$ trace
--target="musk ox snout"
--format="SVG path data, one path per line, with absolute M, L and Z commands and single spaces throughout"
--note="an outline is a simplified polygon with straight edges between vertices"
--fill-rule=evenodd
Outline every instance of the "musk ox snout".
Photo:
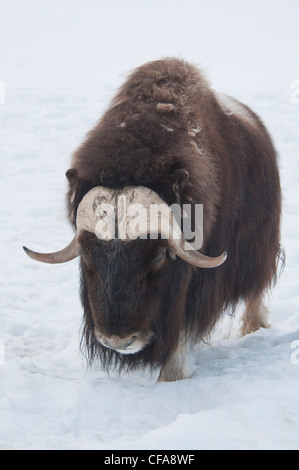
M 112 349 L 122 354 L 134 354 L 142 350 L 149 343 L 153 333 L 150 332 L 146 335 L 140 333 L 136 333 L 123 338 L 118 335 L 103 335 L 97 328 L 95 331 L 95 336 L 98 342 L 103 346 L 109 349 Z

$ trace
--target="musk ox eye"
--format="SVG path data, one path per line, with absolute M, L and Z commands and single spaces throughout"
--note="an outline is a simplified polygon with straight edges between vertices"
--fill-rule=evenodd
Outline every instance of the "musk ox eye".
M 162 253 L 161 253 L 154 259 L 154 263 L 158 263 L 163 260 L 165 259 L 165 252 Z
M 156 257 L 154 257 L 152 261 L 152 265 L 154 269 L 159 269 L 161 267 L 165 260 L 166 256 L 166 250 L 161 251 Z

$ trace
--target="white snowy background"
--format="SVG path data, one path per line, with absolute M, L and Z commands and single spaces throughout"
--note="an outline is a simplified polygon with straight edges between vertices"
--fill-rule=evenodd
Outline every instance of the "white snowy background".
M 0 79 L 5 86 L 5 95 L 0 91 L 0 245 L 1 249 L 0 298 L 0 449 L 299 449 L 299 350 L 294 341 L 299 341 L 299 264 L 298 244 L 299 218 L 299 81 L 299 4 L 298 0 L 79 0 L 0 0 Z M 225 316 L 213 334 L 210 345 L 203 345 L 190 354 L 189 361 L 194 375 L 191 379 L 174 383 L 155 383 L 157 375 L 144 371 L 119 376 L 113 373 L 108 377 L 97 364 L 90 372 L 79 350 L 82 311 L 78 294 L 78 260 L 59 266 L 42 265 L 27 258 L 22 249 L 23 244 L 40 251 L 61 249 L 69 241 L 73 234 L 66 220 L 64 204 L 66 185 L 65 172 L 69 167 L 72 153 L 99 118 L 118 87 L 131 69 L 148 61 L 165 56 L 178 56 L 203 67 L 214 89 L 232 94 L 258 112 L 270 130 L 279 153 L 282 186 L 284 194 L 282 240 L 287 256 L 286 268 L 271 296 L 267 300 L 271 313 L 272 329 L 260 331 L 243 338 L 239 334 L 239 312 L 234 319 Z

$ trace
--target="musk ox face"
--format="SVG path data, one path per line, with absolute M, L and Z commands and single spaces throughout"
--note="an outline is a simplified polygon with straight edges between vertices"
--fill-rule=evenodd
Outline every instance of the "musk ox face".
M 116 351 L 121 354 L 135 354 L 152 345 L 157 341 L 156 328 L 155 322 L 161 309 L 162 300 L 167 297 L 174 261 L 169 254 L 165 240 L 136 240 L 125 242 L 119 240 L 105 241 L 98 240 L 93 234 L 85 232 L 80 235 L 82 281 L 84 288 L 85 295 L 82 299 L 84 305 L 87 297 L 89 306 L 86 310 L 89 316 L 88 321 L 94 337 L 100 345 Z

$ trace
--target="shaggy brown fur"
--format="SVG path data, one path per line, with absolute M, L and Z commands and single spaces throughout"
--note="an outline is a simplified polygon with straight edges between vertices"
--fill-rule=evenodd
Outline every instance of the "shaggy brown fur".
M 109 108 L 74 155 L 71 169 L 67 173 L 70 185 L 67 201 L 70 220 L 74 224 L 77 207 L 85 194 L 92 188 L 99 185 L 115 188 L 136 185 L 146 186 L 158 193 L 167 203 L 201 203 L 204 207 L 204 244 L 201 252 L 213 257 L 227 250 L 229 256 L 223 265 L 214 269 L 195 269 L 179 259 L 175 261 L 168 259 L 164 271 L 154 274 L 145 296 L 141 295 L 139 274 L 154 252 L 159 241 L 139 240 L 129 243 L 111 242 L 109 247 L 88 234 L 83 235 L 81 241 L 85 250 L 92 251 L 99 261 L 93 269 L 102 276 L 102 284 L 91 282 L 86 265 L 82 262 L 82 300 L 85 320 L 84 337 L 90 360 L 98 355 L 107 367 L 114 365 L 131 368 L 146 365 L 165 364 L 176 348 L 181 330 L 186 330 L 195 342 L 207 337 L 225 309 L 233 310 L 240 300 L 260 299 L 263 293 L 276 279 L 277 263 L 280 256 L 279 231 L 281 207 L 281 194 L 275 149 L 265 128 L 258 117 L 244 106 L 244 110 L 252 119 L 246 119 L 236 113 L 228 113 L 198 69 L 181 60 L 165 59 L 145 64 L 133 72 L 114 98 Z M 105 309 L 115 316 L 113 322 L 137 322 L 142 329 L 152 328 L 154 335 L 153 343 L 138 354 L 123 356 L 100 345 L 95 339 L 93 332 L 96 321 L 105 322 Z

